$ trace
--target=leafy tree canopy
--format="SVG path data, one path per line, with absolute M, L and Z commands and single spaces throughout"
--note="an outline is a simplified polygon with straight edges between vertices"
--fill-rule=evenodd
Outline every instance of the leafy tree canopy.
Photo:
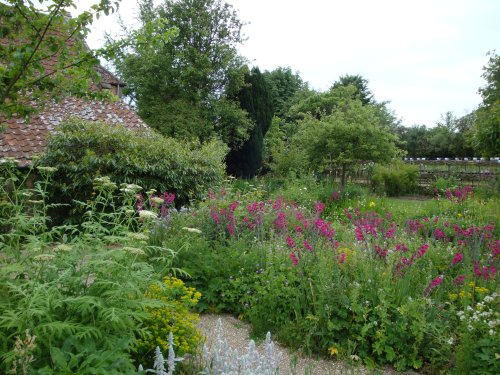
M 275 115 L 281 118 L 285 118 L 292 103 L 292 101 L 298 91 L 303 90 L 307 88 L 307 84 L 303 81 L 298 72 L 293 73 L 290 67 L 282 68 L 284 67 L 279 67 L 271 71 L 265 71 L 263 74 L 270 87 L 273 99 L 273 104 Z
M 376 104 L 375 100 L 371 91 L 368 87 L 368 80 L 364 78 L 360 75 L 351 75 L 347 74 L 340 77 L 339 80 L 334 83 L 331 90 L 341 87 L 353 86 L 355 89 L 354 93 L 352 94 L 354 99 L 359 99 L 363 105 Z
M 331 91 L 336 95 L 334 104 L 328 112 L 306 113 L 298 123 L 298 128 L 286 152 L 294 158 L 286 157 L 281 147 L 274 158 L 275 169 L 284 169 L 278 164 L 280 160 L 287 165 L 296 165 L 297 161 L 303 160 L 302 170 L 312 169 L 324 173 L 332 173 L 334 169 L 340 166 L 342 170 L 342 185 L 345 181 L 346 171 L 354 164 L 361 161 L 373 161 L 386 162 L 401 153 L 396 146 L 397 136 L 388 127 L 383 125 L 376 107 L 372 105 L 363 105 L 361 101 L 352 97 L 353 87 L 341 87 Z
M 486 85 L 478 90 L 484 100 L 476 113 L 476 127 L 473 141 L 476 150 L 483 156 L 500 156 L 500 56 L 495 52 L 491 52 L 488 63 L 484 68 L 483 78 L 486 80 Z
M 128 33 L 126 40 L 118 49 L 114 64 L 128 86 L 128 93 L 135 102 L 139 114 L 148 124 L 157 129 L 163 134 L 180 138 L 197 138 L 203 141 L 213 136 L 218 137 L 233 148 L 238 148 L 247 138 L 253 124 L 234 98 L 243 83 L 244 72 L 242 59 L 238 55 L 236 47 L 243 41 L 241 30 L 242 24 L 233 8 L 222 0 L 166 0 L 158 6 L 154 5 L 152 0 L 141 0 L 139 20 L 142 26 L 135 33 L 156 36 L 157 41 L 153 44 L 136 39 L 133 33 Z

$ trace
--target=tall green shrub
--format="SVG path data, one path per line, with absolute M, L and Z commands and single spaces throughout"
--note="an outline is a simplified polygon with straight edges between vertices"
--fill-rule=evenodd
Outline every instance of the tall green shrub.
M 57 133 L 50 137 L 47 150 L 36 163 L 43 165 L 57 167 L 54 177 L 55 198 L 61 202 L 70 202 L 74 199 L 82 201 L 88 200 L 92 192 L 92 181 L 99 176 L 108 176 L 117 183 L 131 183 L 139 185 L 146 190 L 154 188 L 158 191 L 168 191 L 176 194 L 176 202 L 182 204 L 194 198 L 199 198 L 211 187 L 218 184 L 222 180 L 224 173 L 223 159 L 227 150 L 219 141 L 212 141 L 202 144 L 197 142 L 185 143 L 153 133 L 143 133 L 130 131 L 121 126 L 113 126 L 100 123 L 93 123 L 75 119 L 71 119 L 62 124 Z
M 232 149 L 227 158 L 227 169 L 230 174 L 246 178 L 250 178 L 256 175 L 262 166 L 262 161 L 264 137 L 271 125 L 273 113 L 273 101 L 270 88 L 265 79 L 258 68 L 254 68 L 245 77 L 246 86 L 241 89 L 238 95 L 241 107 L 248 112 L 250 118 L 256 123 L 250 134 L 249 139 L 239 148 Z
M 401 162 L 397 161 L 387 165 L 375 165 L 374 172 L 372 178 L 372 185 L 375 191 L 382 194 L 384 193 L 390 196 L 396 196 L 404 194 L 413 193 L 418 190 L 418 185 L 419 171 L 417 166 L 407 165 Z

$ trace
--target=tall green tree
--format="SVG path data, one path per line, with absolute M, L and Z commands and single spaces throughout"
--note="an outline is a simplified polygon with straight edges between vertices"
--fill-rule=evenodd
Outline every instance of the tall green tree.
M 296 95 L 298 91 L 303 90 L 307 88 L 307 84 L 303 81 L 298 72 L 293 73 L 290 67 L 279 67 L 271 71 L 265 71 L 263 74 L 269 85 L 272 93 L 275 116 L 283 119 L 286 118 L 288 111 L 292 104 L 293 99 Z
M 91 51 L 84 47 L 85 36 L 89 33 L 92 21 L 102 15 L 106 15 L 117 9 L 119 0 L 115 2 L 102 0 L 74 18 L 68 17 L 68 10 L 76 6 L 76 2 L 72 0 L 41 0 L 37 2 L 18 0 L 5 0 L 0 5 L 0 113 L 8 116 L 14 113 L 27 114 L 33 110 L 32 101 L 38 99 L 40 107 L 43 99 L 66 93 L 79 94 L 88 94 L 89 78 L 96 75 L 94 67 L 98 63 L 96 51 Z
M 360 75 L 351 75 L 347 74 L 340 77 L 333 85 L 331 89 L 335 89 L 341 87 L 353 86 L 356 89 L 353 93 L 353 99 L 359 99 L 363 105 L 376 104 L 372 93 L 368 86 L 369 81 Z
M 429 142 L 430 135 L 429 131 L 425 125 L 413 125 L 413 126 L 402 129 L 401 135 L 401 139 L 403 142 L 403 147 L 409 157 L 430 157 L 431 152 L 430 141 Z
M 309 115 L 299 122 L 299 131 L 294 137 L 293 147 L 303 150 L 307 156 L 308 166 L 317 171 L 330 174 L 334 168 L 341 167 L 341 182 L 344 186 L 346 174 L 350 167 L 356 163 L 362 161 L 388 162 L 401 152 L 396 146 L 397 136 L 391 132 L 389 128 L 382 124 L 375 107 L 368 105 L 363 105 L 359 99 L 353 99 L 351 88 L 337 89 L 339 94 L 343 95 L 342 99 L 330 113 L 319 118 Z
M 240 91 L 238 95 L 239 101 L 242 108 L 247 111 L 254 124 L 253 130 L 251 131 L 249 139 L 243 144 L 241 148 L 231 150 L 226 159 L 228 173 L 232 175 L 248 178 L 255 176 L 262 167 L 263 149 L 263 144 L 264 138 L 271 125 L 273 114 L 273 99 L 271 89 L 268 82 L 258 68 L 253 68 L 245 77 L 245 85 Z
M 117 69 L 128 86 L 128 94 L 135 102 L 139 115 L 151 126 L 159 130 L 162 134 L 179 138 L 196 138 L 204 140 L 217 136 L 232 148 L 240 147 L 248 137 L 252 123 L 237 101 L 232 99 L 243 83 L 244 72 L 243 63 L 237 52 L 237 47 L 243 40 L 241 33 L 242 24 L 232 6 L 221 0 L 166 0 L 156 7 L 151 0 L 141 0 L 139 19 L 141 25 L 138 33 L 149 30 L 150 35 L 169 35 L 163 42 L 151 44 L 139 41 L 133 42 L 135 36 L 129 34 L 128 39 L 133 41 L 120 50 L 114 62 Z M 174 35 L 169 34 L 169 30 L 175 30 Z
M 488 63 L 484 68 L 483 78 L 486 80 L 486 85 L 478 90 L 483 99 L 483 102 L 476 112 L 476 127 L 474 137 L 475 149 L 483 156 L 500 156 L 500 56 L 494 52 L 489 53 L 489 59 Z

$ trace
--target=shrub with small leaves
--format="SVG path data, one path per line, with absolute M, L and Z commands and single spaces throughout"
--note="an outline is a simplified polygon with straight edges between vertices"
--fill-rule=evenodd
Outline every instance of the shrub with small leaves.
M 163 279 L 163 283 L 150 285 L 145 296 L 158 301 L 162 303 L 157 307 L 147 309 L 149 317 L 145 320 L 144 324 L 149 333 L 147 336 L 138 340 L 137 347 L 138 358 L 140 363 L 149 363 L 157 346 L 164 352 L 168 351 L 169 345 L 167 339 L 171 332 L 174 336 L 174 345 L 175 351 L 180 357 L 187 353 L 194 354 L 199 346 L 202 337 L 197 328 L 197 324 L 199 320 L 198 314 L 189 311 L 196 305 L 201 297 L 201 293 L 196 291 L 194 288 L 185 286 L 183 281 L 174 277 L 167 276 Z

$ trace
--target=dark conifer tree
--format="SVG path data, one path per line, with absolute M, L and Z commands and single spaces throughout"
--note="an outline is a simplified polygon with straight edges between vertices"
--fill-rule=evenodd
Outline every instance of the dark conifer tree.
M 254 127 L 250 134 L 249 138 L 240 148 L 231 150 L 228 155 L 226 161 L 228 174 L 240 177 L 250 178 L 256 175 L 259 171 L 262 165 L 263 139 L 271 124 L 273 115 L 273 102 L 270 87 L 262 74 L 258 68 L 253 68 L 245 77 L 245 86 L 239 91 L 238 96 L 241 108 L 247 111 L 250 117 L 254 122 Z

